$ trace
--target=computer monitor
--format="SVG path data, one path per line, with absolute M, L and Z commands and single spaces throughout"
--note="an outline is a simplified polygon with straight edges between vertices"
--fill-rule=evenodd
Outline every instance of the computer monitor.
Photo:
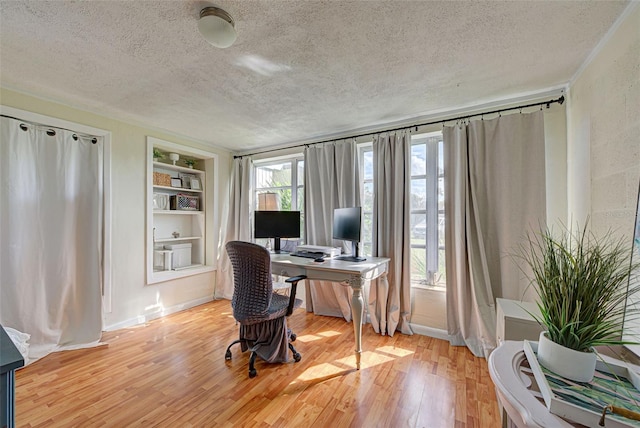
M 254 216 L 254 238 L 274 238 L 274 244 L 273 251 L 277 253 L 281 253 L 281 238 L 300 238 L 300 211 L 255 211 Z
M 358 244 L 361 239 L 361 207 L 353 207 L 349 208 L 338 208 L 334 210 L 333 227 L 333 238 L 352 242 L 352 251 L 351 256 L 341 256 L 336 259 L 355 262 L 365 261 L 367 258 L 360 257 Z

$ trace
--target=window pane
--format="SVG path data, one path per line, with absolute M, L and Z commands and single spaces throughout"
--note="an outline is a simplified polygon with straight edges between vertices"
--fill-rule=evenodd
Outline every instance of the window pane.
M 425 210 L 426 206 L 426 179 L 411 179 L 411 210 Z
M 438 175 L 441 176 L 444 174 L 444 170 L 443 149 L 443 141 L 439 141 L 438 146 Z
M 371 242 L 372 240 L 372 213 L 368 213 L 364 212 L 363 216 L 362 235 L 363 233 L 362 240 L 364 242 Z
M 303 212 L 304 210 L 304 187 L 298 187 L 297 192 L 297 206 L 298 204 L 297 210 Z
M 439 256 L 438 260 L 439 264 L 438 271 L 434 277 L 434 285 L 437 285 L 445 287 L 446 285 L 446 279 L 445 252 L 444 248 L 439 250 Z
M 423 244 L 424 246 L 427 234 L 427 229 L 426 214 L 411 214 L 411 244 Z
M 373 212 L 373 202 L 374 198 L 373 187 L 373 182 L 368 182 L 363 184 L 363 195 L 362 204 L 364 212 Z
M 304 184 L 304 161 L 298 161 L 297 164 L 297 185 L 299 186 L 303 186 Z
M 255 171 L 256 173 L 256 189 L 274 187 L 291 186 L 291 161 L 282 163 L 256 167 Z
M 367 242 L 362 245 L 362 247 L 363 247 L 361 251 L 364 256 L 372 256 L 372 244 L 369 242 Z
M 423 248 L 411 248 L 411 281 L 426 285 L 428 277 L 427 278 L 426 258 L 425 254 L 426 250 Z
M 364 180 L 373 180 L 373 150 L 368 150 L 363 153 L 363 174 Z
M 411 176 L 420 175 L 426 175 L 426 145 L 422 144 L 418 144 L 416 145 L 412 145 L 412 149 L 411 172 Z
M 279 189 L 275 192 L 279 193 L 280 197 L 280 210 L 286 211 L 290 211 L 292 210 L 291 201 L 291 190 L 292 189 L 289 188 L 285 189 Z
M 444 206 L 445 201 L 444 188 L 444 177 L 440 177 L 438 180 L 438 209 L 440 212 L 444 211 L 445 207 Z

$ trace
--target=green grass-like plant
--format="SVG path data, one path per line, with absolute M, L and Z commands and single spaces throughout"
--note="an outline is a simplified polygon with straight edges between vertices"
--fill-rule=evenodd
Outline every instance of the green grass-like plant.
M 577 351 L 589 352 L 594 346 L 632 344 L 637 342 L 622 341 L 622 331 L 625 320 L 637 318 L 640 308 L 627 306 L 627 297 L 640 292 L 640 284 L 629 280 L 635 269 L 639 268 L 640 264 L 631 262 L 631 249 L 623 240 L 597 239 L 585 228 L 575 233 L 565 228 L 557 235 L 548 229 L 536 236 L 529 235 L 527 243 L 523 249 L 523 258 L 533 271 L 532 282 L 537 291 L 540 316 L 533 315 L 539 323 L 546 328 L 549 339 L 558 344 Z

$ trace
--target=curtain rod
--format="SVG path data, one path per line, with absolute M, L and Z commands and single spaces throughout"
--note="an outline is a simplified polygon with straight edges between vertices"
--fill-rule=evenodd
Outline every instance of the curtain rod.
M 380 133 L 391 132 L 417 127 L 426 126 L 435 124 L 448 122 L 466 119 L 474 117 L 487 115 L 526 108 L 546 105 L 547 109 L 552 104 L 557 103 L 561 105 L 565 102 L 565 98 L 563 94 L 559 98 L 530 104 L 511 107 L 507 108 L 461 116 L 420 123 L 407 126 L 379 131 L 371 132 L 349 136 L 324 140 L 316 142 L 300 144 L 291 146 L 278 148 L 240 155 L 234 155 L 234 159 L 277 151 L 301 147 L 306 147 L 317 144 L 322 144 L 340 140 L 357 138 Z
M 12 116 L 6 115 L 4 114 L 0 114 L 0 117 L 3 117 L 16 120 L 22 122 L 35 126 L 48 128 L 68 131 L 81 136 L 89 138 L 92 138 L 92 143 L 95 144 L 97 143 L 97 137 L 93 135 L 88 134 L 76 131 L 71 129 L 53 126 L 26 120 Z

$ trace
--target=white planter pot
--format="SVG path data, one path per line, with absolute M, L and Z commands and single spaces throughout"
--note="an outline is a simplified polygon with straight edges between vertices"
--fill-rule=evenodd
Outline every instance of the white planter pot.
M 539 338 L 538 349 L 537 354 L 540 364 L 546 368 L 563 377 L 579 382 L 590 382 L 593 378 L 595 372 L 596 360 L 596 352 L 582 352 L 570 349 L 556 343 L 547 338 L 546 332 L 541 332 Z

